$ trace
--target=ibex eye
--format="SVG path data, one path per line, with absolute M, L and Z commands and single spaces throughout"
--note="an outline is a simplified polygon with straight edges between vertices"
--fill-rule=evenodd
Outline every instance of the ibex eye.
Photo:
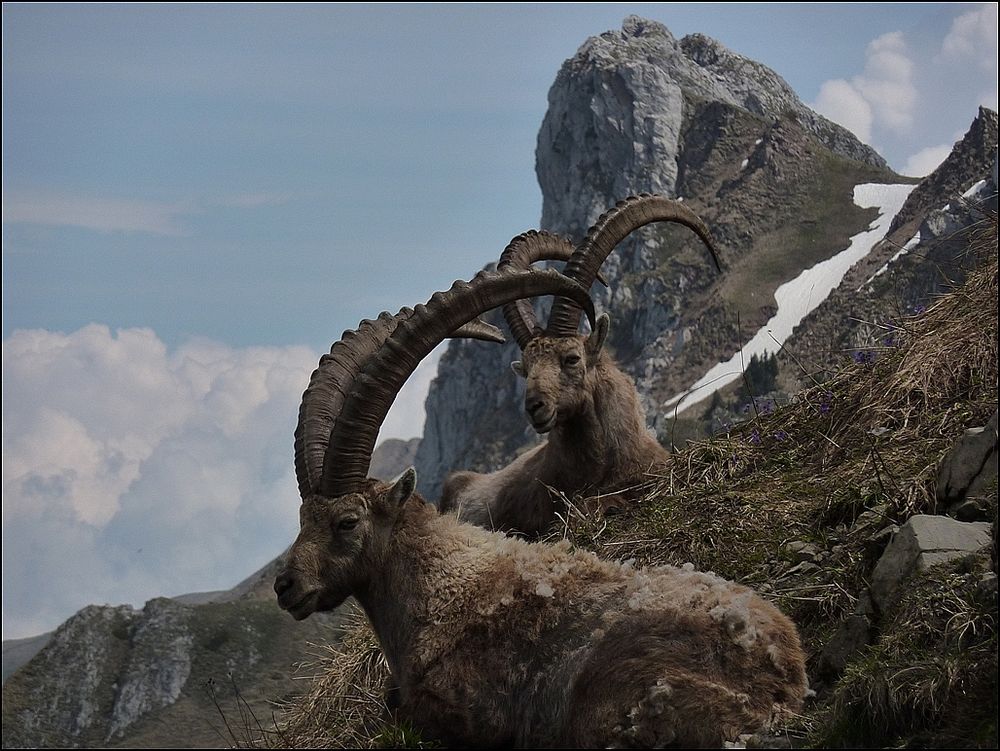
M 359 522 L 359 518 L 347 518 L 340 521 L 337 526 L 338 530 L 344 531 L 348 531 L 355 528 Z
M 580 362 L 580 358 L 578 355 L 572 354 L 566 356 L 563 361 L 565 365 L 574 365 Z

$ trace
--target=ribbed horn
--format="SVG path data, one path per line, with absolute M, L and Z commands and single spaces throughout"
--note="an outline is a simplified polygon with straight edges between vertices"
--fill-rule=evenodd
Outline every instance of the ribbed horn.
M 452 333 L 449 338 L 462 338 L 473 339 L 501 344 L 505 343 L 506 339 L 501 330 L 498 328 L 477 318 L 461 327 Z
M 601 266 L 617 245 L 633 231 L 651 222 L 664 221 L 679 223 L 692 229 L 707 247 L 717 270 L 721 271 L 721 266 L 715 246 L 704 222 L 692 211 L 680 202 L 657 195 L 643 194 L 625 199 L 600 217 L 567 263 L 563 272 L 589 290 Z M 546 332 L 555 336 L 571 336 L 577 333 L 579 322 L 580 310 L 572 300 L 557 297 L 553 305 Z
M 570 298 L 585 311 L 592 323 L 595 316 L 593 304 L 586 290 L 555 270 L 512 271 L 479 272 L 470 282 L 458 281 L 446 292 L 435 293 L 426 305 L 418 306 L 411 315 L 397 317 L 396 323 L 380 348 L 365 361 L 352 384 L 331 430 L 319 490 L 323 496 L 335 497 L 359 490 L 365 482 L 377 434 L 397 393 L 420 362 L 447 334 L 486 311 L 519 299 L 551 294 Z
M 571 241 L 567 238 L 544 231 L 531 230 L 512 239 L 501 255 L 497 265 L 497 271 L 520 270 L 529 270 L 534 263 L 541 261 L 568 261 L 575 249 Z M 534 338 L 543 332 L 529 300 L 517 300 L 502 307 L 503 315 L 521 350 Z M 607 282 L 602 275 L 598 274 L 598 280 L 607 287 Z
M 533 263 L 543 260 L 558 260 L 567 261 L 575 250 L 571 240 L 550 233 L 531 230 L 512 239 L 502 253 L 497 265 L 497 271 L 525 271 L 531 268 Z M 503 306 L 502 312 L 507 323 L 521 350 L 534 338 L 542 333 L 542 328 L 539 324 L 530 301 L 519 299 Z
M 300 407 L 294 445 L 296 474 L 301 497 L 317 492 L 322 471 L 324 457 L 329 441 L 331 427 L 340 411 L 347 392 L 362 364 L 379 349 L 398 324 L 399 319 L 414 314 L 410 308 L 403 308 L 395 317 L 384 311 L 375 321 L 363 320 L 356 331 L 346 331 L 341 339 L 332 346 L 329 354 L 323 355 L 304 393 Z M 507 341 L 499 329 L 476 318 L 450 333 L 449 338 L 469 338 L 500 343 Z

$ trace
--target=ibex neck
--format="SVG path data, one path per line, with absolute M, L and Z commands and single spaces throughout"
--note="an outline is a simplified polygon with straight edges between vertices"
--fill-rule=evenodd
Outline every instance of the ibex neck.
M 365 590 L 357 593 L 357 598 L 368 615 L 393 674 L 397 676 L 423 661 L 427 650 L 422 647 L 422 637 L 430 626 L 438 627 L 449 618 L 449 605 L 461 598 L 461 582 L 471 582 L 476 572 L 492 559 L 481 551 L 491 533 L 469 525 L 460 525 L 452 515 L 438 515 L 431 507 L 408 505 L 403 512 L 407 517 L 393 535 L 378 572 Z
M 635 453 L 647 442 L 645 418 L 632 383 L 611 361 L 600 363 L 593 375 L 595 382 L 589 392 L 591 396 L 577 414 L 556 429 L 550 439 L 562 462 L 572 459 L 564 469 L 581 480 L 581 484 L 600 483 L 609 476 L 616 476 L 636 463 Z
M 603 474 L 603 467 L 607 460 L 607 435 L 592 402 L 565 422 L 557 426 L 550 434 L 549 441 L 552 446 L 554 456 L 559 456 L 562 468 L 579 477 L 582 471 L 586 476 L 594 473 Z M 600 478 L 595 476 L 592 481 Z

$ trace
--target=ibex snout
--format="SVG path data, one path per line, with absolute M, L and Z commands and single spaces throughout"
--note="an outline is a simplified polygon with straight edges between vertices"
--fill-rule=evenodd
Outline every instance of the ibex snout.
M 276 577 L 273 587 L 277 597 L 279 607 L 287 611 L 297 620 L 301 620 L 309 616 L 315 611 L 319 593 L 318 588 L 305 589 L 295 572 L 286 567 Z
M 293 575 L 286 570 L 282 570 L 276 577 L 273 587 L 275 592 L 278 597 L 279 605 L 282 605 L 282 596 L 294 588 L 295 583 Z
M 547 399 L 537 389 L 528 388 L 525 397 L 525 410 L 534 429 L 539 433 L 549 432 L 556 424 L 557 412 Z

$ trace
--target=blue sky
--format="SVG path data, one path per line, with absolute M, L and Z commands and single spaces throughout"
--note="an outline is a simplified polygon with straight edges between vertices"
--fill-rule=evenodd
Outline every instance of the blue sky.
M 319 353 L 361 318 L 416 303 L 495 258 L 511 236 L 538 225 L 542 200 L 534 175 L 535 139 L 557 69 L 590 36 L 615 27 L 631 12 L 663 22 L 677 37 L 699 31 L 777 70 L 802 98 L 876 147 L 897 170 L 924 175 L 965 131 L 981 102 L 996 108 L 997 20 L 995 4 L 734 5 L 640 4 L 426 6 L 308 5 L 56 5 L 7 3 L 3 7 L 3 231 L 4 637 L 46 630 L 88 602 L 137 602 L 154 595 L 231 585 L 291 541 L 296 519 L 290 435 L 298 398 Z M 389 433 L 417 434 L 430 370 L 422 371 Z M 31 593 L 43 577 L 50 583 L 42 596 Z

